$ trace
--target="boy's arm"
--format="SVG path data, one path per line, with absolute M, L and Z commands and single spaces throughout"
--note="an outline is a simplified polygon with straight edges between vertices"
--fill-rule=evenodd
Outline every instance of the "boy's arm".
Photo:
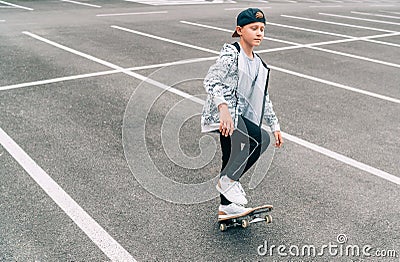
M 217 107 L 223 103 L 228 104 L 224 97 L 224 88 L 227 88 L 224 82 L 227 76 L 230 71 L 232 66 L 235 61 L 235 49 L 231 45 L 225 44 L 222 49 L 218 58 L 215 64 L 211 66 L 209 70 L 207 75 L 204 80 L 204 87 L 207 93 L 212 97 L 214 102 Z
M 269 126 L 270 126 L 272 132 L 279 131 L 280 131 L 280 127 L 278 119 L 273 109 L 273 106 L 271 100 L 270 100 L 268 91 L 267 90 L 265 97 L 265 98 L 264 117 L 268 125 Z
M 280 131 L 280 127 L 278 119 L 273 109 L 273 106 L 271 100 L 270 100 L 268 91 L 267 91 L 265 96 L 265 100 L 264 117 L 267 123 L 270 127 L 272 132 L 273 132 L 275 139 L 275 146 L 280 148 L 283 143 L 283 139 Z

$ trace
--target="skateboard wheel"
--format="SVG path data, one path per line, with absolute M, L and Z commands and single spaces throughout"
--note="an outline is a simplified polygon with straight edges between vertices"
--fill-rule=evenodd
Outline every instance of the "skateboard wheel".
M 270 215 L 266 215 L 265 218 L 266 223 L 269 224 L 267 223 L 272 223 L 272 216 Z
M 242 220 L 241 224 L 243 228 L 247 228 L 249 225 L 249 221 L 247 219 L 243 219 L 245 220 Z
M 226 224 L 222 223 L 221 225 L 220 223 L 220 231 L 222 231 L 222 232 L 227 230 L 227 228 Z

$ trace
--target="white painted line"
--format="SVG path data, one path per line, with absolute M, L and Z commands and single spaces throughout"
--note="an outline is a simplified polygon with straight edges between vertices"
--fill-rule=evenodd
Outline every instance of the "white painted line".
M 328 35 L 347 38 L 353 39 L 355 41 L 362 41 L 371 42 L 384 45 L 399 47 L 400 45 L 388 42 L 373 40 L 370 39 L 374 38 L 379 38 L 383 37 L 394 36 L 400 34 L 400 33 L 392 33 L 388 34 L 371 36 L 363 37 L 357 37 L 341 34 L 334 33 L 323 31 L 311 29 L 292 26 L 285 25 L 276 23 L 267 22 L 267 25 L 269 25 L 281 27 L 298 30 L 315 33 Z M 330 44 L 335 43 L 333 42 L 323 42 L 319 43 L 311 44 L 311 46 Z M 341 43 L 340 39 L 337 43 Z M 346 42 L 350 42 L 348 41 L 343 41 Z
M 212 29 L 220 31 L 232 33 L 233 31 L 234 30 L 225 29 L 213 26 L 206 25 L 195 23 L 190 22 L 186 21 L 179 21 L 182 23 L 190 25 Z M 289 41 L 282 40 L 268 37 L 265 37 L 263 38 L 271 41 L 287 44 L 290 45 L 299 45 L 299 44 Z M 291 48 L 293 47 L 288 47 Z
M 245 7 L 230 8 L 226 8 L 223 10 L 227 11 L 231 11 L 244 10 L 249 7 L 247 6 Z M 269 6 L 257 6 L 257 8 L 262 9 L 270 9 L 273 7 Z
M 387 24 L 396 25 L 400 25 L 400 23 L 385 21 L 380 20 L 368 19 L 356 17 L 346 16 L 333 14 L 323 13 L 318 13 L 321 15 L 333 17 L 343 18 L 347 19 L 358 20 L 371 22 Z
M 236 2 L 232 0 L 227 2 L 228 1 L 220 0 L 209 1 L 205 0 L 178 0 L 174 1 L 168 0 L 124 0 L 128 2 L 132 2 L 144 4 L 156 6 L 170 5 L 193 5 L 212 4 L 219 4 L 228 3 L 232 4 L 236 3 Z
M 31 11 L 35 10 L 34 9 L 18 5 L 10 3 L 4 1 L 0 1 L 0 3 L 10 6 L 18 8 L 27 10 Z
M 311 29 L 299 27 L 287 25 L 277 23 L 269 22 L 265 23 L 268 25 L 269 25 L 281 27 L 298 30 L 315 33 L 328 35 L 340 37 L 351 38 L 357 38 L 352 36 L 342 34 L 334 33 L 318 30 Z
M 304 140 L 281 131 L 283 137 L 293 142 L 303 146 L 317 152 L 329 157 L 346 164 L 369 173 L 373 175 L 381 178 L 396 184 L 400 186 L 400 178 L 398 177 L 378 169 L 365 164 L 350 158 L 337 153 Z
M 388 62 L 369 58 L 351 54 L 346 53 L 327 49 L 317 47 L 315 46 L 319 44 L 302 44 L 286 41 L 276 39 L 267 37 L 264 37 L 265 39 L 273 41 L 282 42 L 294 45 L 298 47 L 298 48 L 302 48 L 302 47 L 320 51 L 334 54 L 353 58 L 361 60 L 375 63 L 393 67 L 400 68 L 400 65 L 398 64 Z M 211 29 L 231 32 L 231 30 L 224 29 L 212 26 L 204 25 L 202 24 L 189 22 L 185 21 L 181 21 L 182 23 L 195 26 L 208 28 Z M 345 40 L 340 40 L 325 42 L 322 43 L 324 44 L 330 43 L 328 44 L 344 42 L 349 42 L 352 40 L 347 39 Z M 283 47 L 285 48 L 280 48 L 280 50 L 285 50 L 294 49 L 297 47 Z M 359 39 L 363 39 L 361 38 L 354 38 L 354 41 Z M 394 33 L 397 34 L 398 32 Z
M 389 46 L 400 47 L 400 44 L 396 44 L 388 42 L 380 41 L 376 40 L 372 40 L 372 38 L 385 37 L 395 36 L 400 35 L 400 33 L 391 33 L 393 34 L 380 35 L 379 37 L 379 35 L 375 37 L 376 36 L 365 37 L 365 39 L 363 41 L 371 42 L 379 44 L 387 45 Z
M 118 26 L 113 25 L 111 27 L 116 29 L 132 33 L 144 36 L 155 39 L 171 43 L 176 44 L 187 47 L 210 53 L 219 54 L 219 52 L 205 48 L 199 47 L 192 45 L 176 41 L 168 39 L 161 37 L 156 36 L 130 29 Z
M 352 58 L 370 62 L 380 64 L 387 66 L 398 68 L 400 68 L 400 64 L 393 63 L 379 60 L 365 57 L 360 56 L 342 52 L 316 47 L 311 46 L 309 47 L 306 46 L 306 48 L 308 48 L 320 51 L 334 54 Z
M 359 41 L 357 40 L 376 43 L 384 45 L 394 46 L 398 47 L 399 45 L 388 42 L 372 40 L 370 39 L 374 38 L 379 38 L 383 37 L 394 36 L 400 34 L 400 33 L 392 33 L 388 34 L 371 36 L 363 37 L 357 37 L 341 34 L 334 33 L 323 31 L 311 29 L 285 25 L 276 23 L 268 22 L 267 21 L 267 25 L 269 25 L 281 27 L 298 30 L 309 32 L 334 36 L 347 38 L 354 39 L 350 41 Z M 330 41 L 332 42 L 324 42 L 312 44 L 309 46 L 313 46 L 322 45 L 335 43 L 334 41 Z M 336 43 L 345 42 L 350 42 L 346 40 L 343 41 L 339 39 Z
M 375 7 L 393 7 L 396 5 L 386 4 L 372 4 L 374 5 L 370 5 L 368 6 Z
M 5 22 L 5 20 L 0 20 L 0 22 Z
M 400 15 L 400 12 L 387 11 L 381 10 L 380 12 L 392 14 Z
M 122 71 L 120 70 L 112 70 L 93 73 L 76 75 L 72 76 L 50 79 L 38 81 L 24 83 L 5 86 L 0 87 L 0 91 L 4 91 L 9 90 L 20 88 L 35 86 L 67 81 L 92 77 L 108 75 L 112 74 L 121 73 L 126 70 L 133 71 L 151 69 L 170 66 L 186 64 L 199 62 L 210 61 L 217 59 L 217 56 L 212 56 L 214 57 L 200 58 L 184 60 L 180 60 L 175 62 L 173 62 L 158 64 L 143 66 L 127 68 Z
M 92 56 L 54 42 L 28 32 L 23 33 L 34 38 L 64 50 L 86 58 L 98 63 L 105 65 L 118 70 L 123 70 L 123 73 L 127 74 L 138 79 L 159 87 L 173 93 L 183 97 L 187 98 L 196 103 L 203 105 L 204 101 L 198 98 L 179 90 L 172 88 L 154 80 L 148 78 L 139 74 L 127 71 L 120 67 L 109 62 L 96 58 Z M 400 185 L 400 178 L 397 177 L 385 172 L 349 158 L 311 143 L 291 135 L 283 133 L 285 138 L 301 145 L 306 145 L 311 149 L 317 152 L 323 153 L 337 160 L 362 170 L 376 176 L 386 180 Z M 177 40 L 175 43 L 178 44 Z
M 0 128 L 0 143 L 9 153 L 23 168 L 29 175 L 45 192 L 75 223 L 104 253 L 111 261 L 135 261 L 133 257 L 114 239 L 84 210 L 32 159 L 9 135 Z
M 344 85 L 330 81 L 311 76 L 300 73 L 285 69 L 269 65 L 270 68 L 275 70 L 302 78 L 321 83 L 335 87 L 353 92 L 365 95 L 383 100 L 395 103 L 400 104 L 400 99 L 398 99 L 378 94 L 360 89 Z
M 65 0 L 61 0 L 62 2 L 66 2 L 80 5 L 92 7 L 99 8 L 101 8 L 101 6 L 97 5 L 90 4 L 86 3 L 78 2 L 79 1 Z
M 377 38 L 393 36 L 399 35 L 400 33 L 393 33 L 381 35 L 368 36 L 364 37 L 357 37 L 353 36 L 334 33 L 323 31 L 305 28 L 280 24 L 275 23 L 267 22 L 267 25 L 277 26 L 287 28 L 303 31 L 315 33 L 320 34 L 342 37 L 354 39 L 350 41 L 344 40 L 345 41 L 339 40 L 336 43 L 347 42 L 356 41 L 363 41 L 375 43 L 385 45 L 399 47 L 400 45 L 388 42 L 373 40 L 371 39 L 373 38 Z M 334 43 L 336 42 L 333 41 L 329 42 L 324 42 L 312 44 L 309 45 L 311 46 L 323 45 L 330 44 Z
M 0 91 L 2 91 L 21 88 L 35 86 L 48 84 L 60 82 L 85 78 L 99 76 L 101 76 L 115 73 L 119 73 L 119 71 L 117 70 L 113 70 L 111 71 L 106 71 L 95 73 L 77 75 L 73 76 L 63 77 L 32 82 L 17 84 L 5 86 L 0 87 Z
M 364 15 L 369 16 L 381 17 L 386 18 L 396 19 L 400 19 L 400 17 L 398 16 L 392 16 L 379 14 L 369 13 L 361 12 L 351 11 L 351 13 L 356 14 Z
M 146 77 L 136 73 L 130 71 L 121 67 L 106 61 L 84 53 L 62 45 L 34 34 L 26 31 L 22 33 L 25 34 L 31 37 L 61 49 L 77 55 L 106 66 L 119 71 L 123 73 L 136 78 L 143 81 L 151 81 L 148 83 L 154 84 L 155 80 L 150 80 Z M 182 96 L 191 100 L 196 101 L 199 99 L 197 98 L 192 96 L 188 96 L 188 95 L 179 90 L 174 88 L 166 87 L 169 91 L 178 95 Z M 175 44 L 180 44 L 180 42 L 175 42 Z M 209 50 L 213 53 L 215 51 Z M 189 47 L 191 45 L 185 45 Z M 192 46 L 192 48 L 197 48 L 193 46 Z M 161 40 L 162 38 L 158 39 Z M 199 48 L 198 46 L 197 49 Z
M 343 7 L 340 5 L 335 5 L 327 6 L 320 5 L 316 6 L 308 6 L 311 8 L 332 8 Z
M 118 16 L 123 16 L 136 15 L 140 15 L 157 14 L 165 14 L 169 12 L 167 11 L 155 11 L 151 12 L 144 12 L 124 13 L 108 14 L 99 14 L 95 16 L 99 17 L 103 17 Z
M 330 24 L 348 27 L 363 29 L 377 31 L 391 33 L 397 33 L 397 31 L 388 30 L 370 27 L 361 26 L 349 24 L 335 22 L 322 20 L 308 18 L 295 16 L 287 15 L 280 15 L 283 17 L 301 20 L 310 21 L 314 22 Z

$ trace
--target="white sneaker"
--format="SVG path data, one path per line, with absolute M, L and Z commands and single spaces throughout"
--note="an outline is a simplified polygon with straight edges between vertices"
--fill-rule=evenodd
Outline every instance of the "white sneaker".
M 245 196 L 246 195 L 239 181 L 234 181 L 230 179 L 226 176 L 222 176 L 219 180 L 217 185 L 216 186 L 217 189 L 220 193 L 224 195 L 226 199 L 233 203 L 235 203 L 239 205 L 246 205 L 248 202 Z
M 244 215 L 250 211 L 252 209 L 250 208 L 246 208 L 240 205 L 234 204 L 236 203 L 232 203 L 228 205 L 220 205 L 219 208 L 218 215 L 218 219 L 225 219 L 233 216 L 237 216 L 242 214 Z

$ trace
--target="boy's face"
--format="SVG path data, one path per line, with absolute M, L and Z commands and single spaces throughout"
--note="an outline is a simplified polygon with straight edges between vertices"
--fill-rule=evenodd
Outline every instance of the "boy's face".
M 251 46 L 259 46 L 263 40 L 265 27 L 264 23 L 260 22 L 254 22 L 241 27 L 238 26 L 236 29 L 238 33 L 245 42 Z

